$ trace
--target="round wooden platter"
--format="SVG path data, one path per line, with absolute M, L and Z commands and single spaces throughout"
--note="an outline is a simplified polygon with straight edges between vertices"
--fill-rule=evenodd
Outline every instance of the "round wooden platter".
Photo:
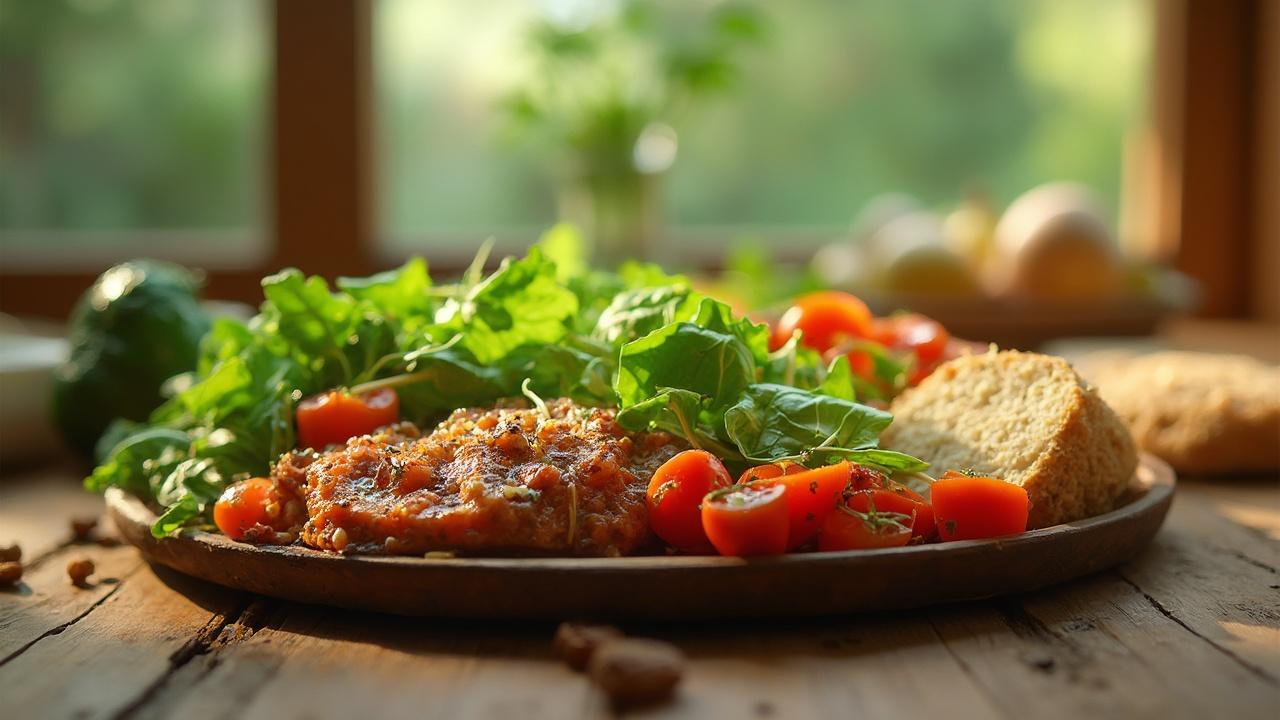
M 288 600 L 407 615 L 499 619 L 634 618 L 675 620 L 731 616 L 822 615 L 905 608 L 1030 591 L 1108 568 L 1133 557 L 1157 532 L 1171 504 L 1176 479 L 1168 464 L 1144 454 L 1128 493 L 1116 510 L 1096 517 L 999 539 L 954 542 L 878 550 L 796 554 L 755 559 L 703 556 L 600 558 L 435 558 L 344 556 L 299 547 L 252 546 L 196 529 L 158 540 L 149 531 L 155 516 L 142 502 L 114 488 L 108 492 L 107 506 L 122 535 L 150 561 L 214 583 Z

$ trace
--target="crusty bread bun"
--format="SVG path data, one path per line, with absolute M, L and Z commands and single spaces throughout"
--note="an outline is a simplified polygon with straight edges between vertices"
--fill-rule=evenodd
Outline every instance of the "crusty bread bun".
M 1099 393 L 1127 424 L 1138 446 L 1165 460 L 1178 470 L 1198 474 L 1280 470 L 1280 368 L 1247 356 L 1169 351 L 1140 355 L 1102 351 L 1081 358 L 1077 364 L 1082 375 L 1097 386 Z
M 970 469 L 1025 487 L 1032 503 L 1028 528 L 1038 528 L 1084 518 L 1111 510 L 1134 474 L 1137 458 L 1134 442 L 1118 417 L 1063 359 L 1032 353 L 993 351 L 946 362 L 915 388 L 900 395 L 891 406 L 895 420 L 882 436 L 882 445 L 930 461 L 933 472 Z

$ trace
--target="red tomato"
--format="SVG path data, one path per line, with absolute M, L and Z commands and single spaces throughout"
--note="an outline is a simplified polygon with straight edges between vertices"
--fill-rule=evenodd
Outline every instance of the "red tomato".
M 787 548 L 789 518 L 785 487 L 778 484 L 761 483 L 750 485 L 738 485 L 709 493 L 702 502 L 701 519 L 706 536 L 721 555 L 732 556 L 774 555 L 784 553 Z
M 847 460 L 829 466 L 782 476 L 756 483 L 784 487 L 789 520 L 787 549 L 795 549 L 811 539 L 821 528 L 823 523 L 841 501 L 845 491 L 850 485 L 853 466 Z
M 849 361 L 851 371 L 857 376 L 865 379 L 874 381 L 877 379 L 875 373 L 875 360 L 869 352 L 862 350 L 851 350 L 845 354 Z
M 889 487 L 890 481 L 882 472 L 862 465 L 851 464 L 850 489 L 855 490 L 879 489 Z
M 849 350 L 850 343 L 842 343 L 829 349 L 822 354 L 823 361 L 828 365 L 842 354 L 848 358 L 851 372 L 856 376 L 877 384 L 879 381 L 875 374 L 874 360 L 871 354 L 864 350 Z
M 710 543 L 703 529 L 701 504 L 708 493 L 732 485 L 732 479 L 720 460 L 706 451 L 698 450 L 687 450 L 676 455 L 659 467 L 648 485 L 647 500 L 650 527 L 663 540 L 676 549 L 694 552 L 708 550 Z
M 379 428 L 396 422 L 399 418 L 398 397 L 393 389 L 380 389 L 357 397 L 343 391 L 334 390 L 308 398 L 299 403 L 296 413 L 299 446 L 320 450 L 329 445 L 345 443 L 349 438 L 370 433 Z
M 920 495 L 897 483 L 891 483 L 889 487 L 856 491 L 847 496 L 846 507 L 865 513 L 870 511 L 872 507 L 879 511 L 898 513 L 907 516 L 910 520 L 904 521 L 912 530 L 912 536 L 929 540 L 935 533 L 935 527 L 932 506 Z
M 776 478 L 785 475 L 790 475 L 807 471 L 805 467 L 796 463 L 784 461 L 780 463 L 773 463 L 755 466 L 747 469 L 739 477 L 738 484 L 745 484 L 756 481 Z
M 988 538 L 1019 533 L 1026 530 L 1029 511 L 1029 501 L 1026 491 L 1019 486 L 992 477 L 973 477 L 949 471 L 933 484 L 931 494 L 934 513 L 939 534 L 943 541 Z
M 906 523 L 909 518 L 897 513 L 889 513 L 878 510 L 861 512 L 842 506 L 828 517 L 822 527 L 817 547 L 821 551 L 833 551 L 899 547 L 907 544 L 912 536 L 912 530 Z
M 802 343 L 821 352 L 828 350 L 844 338 L 864 338 L 870 335 L 872 327 L 872 316 L 866 305 L 859 299 L 847 293 L 834 291 L 812 293 L 802 296 L 783 314 L 774 330 L 773 341 L 775 349 L 789 340 L 795 330 L 800 330 L 803 334 Z
M 214 511 L 214 521 L 221 532 L 234 540 L 241 540 L 247 531 L 256 525 L 262 525 L 278 530 L 288 529 L 279 525 L 284 516 L 285 499 L 271 480 L 259 477 L 246 480 L 233 484 L 227 488 L 215 504 Z
M 909 372 L 907 378 L 907 383 L 910 388 L 920 384 L 926 378 L 936 369 L 940 363 L 921 364 L 917 363 Z
M 950 338 L 949 332 L 939 323 L 921 314 L 904 314 L 889 317 L 878 321 L 879 333 L 877 339 L 888 347 L 897 350 L 909 350 L 915 353 L 919 365 L 926 366 L 942 359 Z

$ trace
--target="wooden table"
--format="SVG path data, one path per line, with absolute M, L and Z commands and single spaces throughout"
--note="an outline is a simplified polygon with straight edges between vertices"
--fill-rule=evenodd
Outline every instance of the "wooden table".
M 625 630 L 676 642 L 690 656 L 690 667 L 674 703 L 633 713 L 642 717 L 817 718 L 843 717 L 1012 718 L 1180 717 L 1278 718 L 1280 710 L 1280 487 L 1266 478 L 1209 483 L 1184 480 L 1165 528 L 1144 555 L 1119 569 L 1034 594 L 921 610 L 805 621 L 771 620 L 734 624 L 628 625 Z M 611 717 L 612 709 L 584 677 L 565 668 L 549 653 L 552 626 L 396 618 L 287 603 L 208 585 L 141 562 L 133 548 L 70 544 L 67 517 L 100 510 L 100 501 L 79 491 L 69 470 L 48 470 L 0 479 L 0 543 L 20 539 L 30 565 L 19 589 L 0 593 L 0 718 L 324 718 L 427 717 L 540 718 Z M 70 586 L 64 570 L 69 558 L 91 557 L 98 567 L 96 582 L 84 590 Z

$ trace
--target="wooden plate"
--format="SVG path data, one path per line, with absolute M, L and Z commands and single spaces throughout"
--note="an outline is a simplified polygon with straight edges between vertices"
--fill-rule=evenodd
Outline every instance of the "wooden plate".
M 1096 517 L 996 540 L 966 541 L 879 550 L 797 554 L 755 559 L 712 557 L 643 557 L 592 559 L 346 557 L 300 547 L 252 546 L 209 532 L 187 530 L 174 537 L 155 539 L 148 530 L 156 517 L 142 502 L 114 488 L 107 493 L 108 509 L 123 536 L 150 561 L 222 585 L 289 600 L 408 615 L 514 619 L 519 618 L 561 619 L 581 617 L 679 619 L 735 616 L 818 615 L 913 607 L 1029 591 L 1095 572 L 1132 558 L 1157 532 L 1170 506 L 1175 484 L 1174 472 L 1163 461 L 1143 454 L 1130 491 L 1116 510 Z

